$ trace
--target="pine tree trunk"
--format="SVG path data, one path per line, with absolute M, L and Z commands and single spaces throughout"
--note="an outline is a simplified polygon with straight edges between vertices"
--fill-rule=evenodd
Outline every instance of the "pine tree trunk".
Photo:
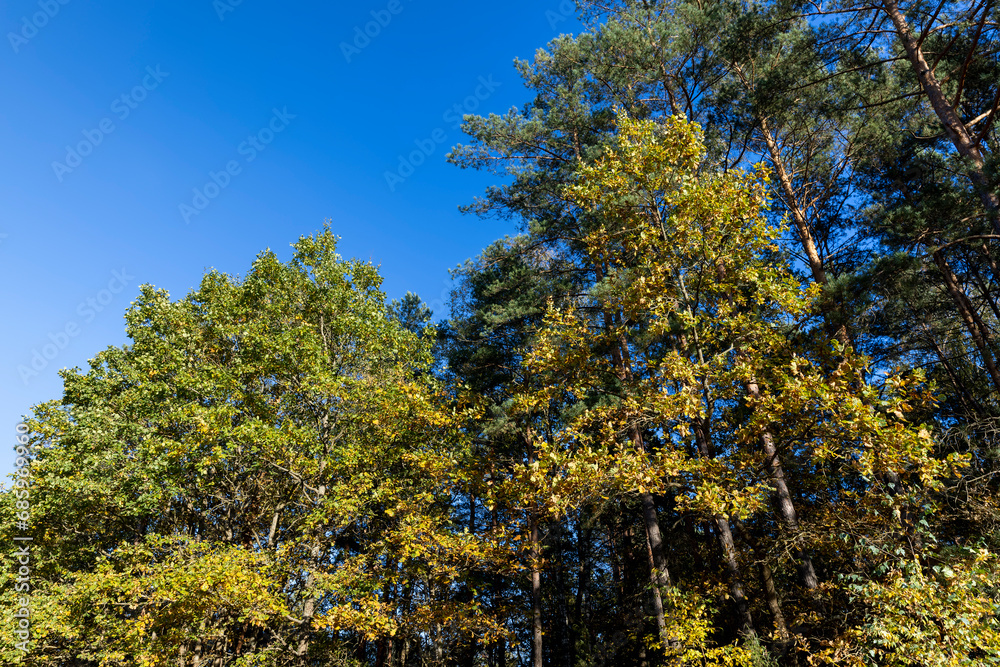
M 1000 235 L 1000 200 L 995 192 L 991 190 L 985 172 L 985 160 L 978 141 L 962 121 L 956 110 L 958 99 L 953 105 L 948 99 L 934 71 L 927 61 L 917 37 L 913 33 L 896 0 L 882 0 L 882 6 L 892 23 L 898 38 L 918 79 L 926 97 L 958 153 L 964 158 L 969 171 L 969 176 L 992 224 L 995 233 Z
M 1000 392 L 1000 371 L 997 367 L 993 353 L 986 337 L 989 333 L 975 309 L 959 284 L 957 278 L 950 268 L 942 253 L 939 251 L 932 254 L 935 262 L 944 278 L 947 291 L 955 304 L 963 321 L 979 352 L 988 373 L 996 389 Z
M 803 207 L 799 202 L 795 192 L 791 176 L 787 168 L 779 147 L 766 118 L 760 118 L 761 130 L 783 194 L 785 206 L 790 212 L 804 252 L 807 258 L 814 281 L 825 288 L 829 280 L 823 260 L 820 256 Z M 823 303 L 821 307 L 824 321 L 828 333 L 846 347 L 851 342 L 846 323 L 832 321 L 833 309 L 828 303 Z
M 808 223 L 805 212 L 799 203 L 793 185 L 791 176 L 788 171 L 776 139 L 769 126 L 768 119 L 761 117 L 759 121 L 762 133 L 784 197 L 784 204 L 791 214 L 792 220 L 807 258 L 814 281 L 819 284 L 823 285 L 827 284 L 828 279 L 823 262 L 820 256 Z

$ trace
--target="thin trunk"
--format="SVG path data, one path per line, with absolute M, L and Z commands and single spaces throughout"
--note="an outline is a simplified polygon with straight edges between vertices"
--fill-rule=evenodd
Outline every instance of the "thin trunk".
M 199 627 L 198 638 L 193 652 L 192 661 L 192 667 L 201 667 L 203 647 L 203 638 L 205 634 L 206 624 L 204 620 L 201 620 Z
M 574 658 L 580 638 L 584 639 L 584 644 L 590 646 L 590 634 L 587 627 L 587 615 L 585 609 L 589 603 L 589 586 L 592 567 L 591 550 L 591 528 L 587 524 L 581 513 L 581 519 L 578 525 L 578 557 L 580 564 L 580 572 L 578 580 L 575 604 L 575 616 L 574 623 L 576 640 L 573 647 Z M 574 659 L 573 664 L 577 663 Z
M 538 523 L 538 510 L 534 506 L 530 511 L 529 523 L 530 539 L 530 568 L 532 611 L 532 667 L 542 667 L 543 655 L 543 634 L 541 600 L 541 552 Z M 536 460 L 536 455 L 532 431 L 530 425 L 526 431 L 525 437 L 528 450 L 529 468 Z
M 761 130 L 784 197 L 784 204 L 791 214 L 792 220 L 807 258 L 814 281 L 821 285 L 827 285 L 828 279 L 824 265 L 817 248 L 808 223 L 805 212 L 799 204 L 794 189 L 791 176 L 787 170 L 779 147 L 766 118 L 759 118 Z
M 797 513 L 786 480 L 781 460 L 778 454 L 773 435 L 769 428 L 765 428 L 760 435 L 760 443 L 765 459 L 765 467 L 774 489 L 772 499 L 776 515 L 795 540 L 799 529 Z M 796 547 L 797 556 L 799 560 L 798 569 L 801 582 L 809 591 L 815 591 L 820 584 L 810 555 Z M 757 379 L 752 376 L 745 383 L 745 389 L 751 403 L 757 403 L 762 396 Z M 725 269 L 719 265 L 717 269 L 721 279 L 725 279 Z M 737 346 L 738 355 L 741 349 Z M 730 301 L 734 299 L 730 293 Z
M 1000 372 L 996 365 L 992 351 L 984 334 L 985 327 L 972 305 L 959 284 L 957 278 L 948 265 L 942 253 L 939 251 L 932 254 L 935 262 L 944 278 L 947 291 L 955 304 L 964 323 L 978 350 L 989 375 L 996 389 L 1000 392 Z
M 657 588 L 654 586 L 654 595 L 651 599 L 657 619 L 661 615 L 665 616 L 662 604 L 662 598 Z M 639 656 L 641 664 L 648 666 L 647 657 L 647 652 L 645 642 L 640 643 L 640 652 Z M 647 552 L 648 566 L 651 570 L 655 569 L 652 550 L 647 536 Z M 659 635 L 662 637 L 666 634 L 665 628 L 658 628 Z
M 737 551 L 732 536 L 729 520 L 718 514 L 714 519 L 729 575 L 729 581 L 730 593 L 733 598 L 739 627 L 739 634 L 744 635 L 756 634 L 744 589 L 741 572 L 737 558 Z
M 407 637 L 403 642 L 402 649 L 400 653 L 399 667 L 406 667 L 409 655 L 411 648 L 411 638 Z
M 667 565 L 664 546 L 654 499 L 650 493 L 642 493 L 640 497 L 642 509 L 643 521 L 653 561 L 650 577 L 653 591 L 653 602 L 660 639 L 665 644 L 671 640 L 666 634 L 666 624 L 662 601 L 662 589 L 671 586 L 669 571 Z M 626 340 L 619 334 L 611 348 L 612 362 L 620 381 L 626 386 L 631 384 L 634 379 Z M 628 428 L 629 436 L 637 450 L 645 452 L 646 447 L 641 434 L 635 424 L 630 424 Z M 605 329 L 610 333 L 616 325 L 615 315 L 604 309 L 603 314 Z M 605 274 L 603 267 L 595 266 L 596 281 L 601 282 Z
M 738 560 L 737 550 L 733 540 L 729 520 L 721 515 L 714 515 L 713 518 L 720 547 L 724 557 L 729 577 L 730 594 L 733 599 L 740 634 L 747 635 L 755 633 L 753 623 L 745 593 L 742 575 Z M 707 426 L 700 417 L 694 420 L 694 429 L 700 457 L 709 458 L 714 458 L 714 448 L 711 441 L 711 436 Z
M 760 434 L 760 442 L 765 458 L 765 465 L 771 482 L 774 487 L 773 502 L 777 516 L 793 537 L 799 532 L 798 517 L 791 494 L 787 485 L 782 463 L 778 454 L 771 431 L 766 429 Z M 819 583 L 811 557 L 802 550 L 797 549 L 799 562 L 798 567 L 801 582 L 809 590 L 818 589 Z M 760 400 L 761 394 L 757 381 L 753 379 L 746 382 L 747 393 L 753 401 Z
M 500 574 L 494 571 L 491 575 L 491 608 L 494 614 L 495 618 L 501 618 L 499 613 L 502 599 L 501 578 Z M 490 663 L 491 667 L 505 667 L 506 661 L 506 646 L 504 638 L 500 637 L 495 640 L 491 649 L 491 658 Z M 491 525 L 494 532 L 498 531 L 499 523 L 499 519 L 496 507 L 494 507 L 490 514 Z
M 274 548 L 275 540 L 280 517 L 285 506 L 282 502 L 276 509 L 272 519 L 268 534 L 267 545 L 268 549 Z
M 543 635 L 541 601 L 541 581 L 539 536 L 537 518 L 533 515 L 531 519 L 531 577 L 532 599 L 532 667 L 543 667 Z
M 966 386 L 949 360 L 943 349 L 938 344 L 930 327 L 925 323 L 924 327 L 928 341 L 946 372 L 962 404 L 967 411 L 982 416 L 984 413 L 982 406 L 976 401 L 968 391 Z
M 404 617 L 408 617 L 411 611 L 412 603 L 413 582 L 409 580 L 403 588 L 402 599 L 399 606 L 400 612 Z M 400 667 L 406 667 L 407 658 L 411 649 L 411 636 L 408 632 L 403 638 L 397 635 L 396 640 L 397 645 L 401 645 L 399 651 L 400 658 L 398 663 Z
M 440 623 L 435 623 L 434 641 L 433 639 L 435 660 L 437 665 L 444 665 L 443 629 Z
M 662 545 L 654 500 L 650 494 L 644 492 L 641 497 L 651 572 L 652 594 L 652 602 L 657 624 L 658 634 L 662 642 L 667 643 L 670 639 L 667 634 L 664 608 L 662 598 L 662 590 L 671 586 L 669 574 L 665 566 L 658 565 L 656 544 Z
M 312 636 L 312 619 L 315 614 L 318 600 L 315 570 L 319 569 L 322 546 L 322 530 L 316 527 L 312 532 L 313 543 L 310 549 L 310 569 L 306 576 L 302 617 L 302 636 L 297 647 L 294 652 L 301 665 L 307 665 Z M 321 480 L 326 466 L 326 456 L 329 450 L 329 436 L 330 432 L 329 415 L 324 412 L 319 420 L 322 435 L 325 442 L 323 456 L 318 471 L 318 476 Z M 322 505 L 327 489 L 326 484 L 319 484 L 316 489 L 315 504 Z
M 768 556 L 744 524 L 737 518 L 735 524 L 744 541 L 750 546 L 759 565 L 760 580 L 765 593 L 765 596 L 775 627 L 780 642 L 787 643 L 790 639 L 790 633 L 781 607 L 779 595 L 774 581 L 773 572 L 768 562 Z
M 571 597 L 570 587 L 567 582 L 569 575 L 567 566 L 564 559 L 564 551 L 558 550 L 559 557 L 554 569 L 555 589 L 555 602 L 558 606 L 559 614 L 562 624 L 560 639 L 559 661 L 566 667 L 573 667 L 573 625 L 570 618 L 569 607 L 569 601 Z
M 781 607 L 771 568 L 765 559 L 760 561 L 760 576 L 766 599 L 775 627 L 779 640 L 783 643 L 789 642 L 790 634 Z
M 378 642 L 376 652 L 376 667 L 385 667 L 387 663 L 391 663 L 393 641 L 391 637 L 382 636 Z M 394 598 L 394 586 L 389 585 L 387 580 L 383 583 L 382 602 L 385 608 L 389 608 Z M 389 563 L 386 569 L 390 571 L 395 571 L 399 564 L 393 559 Z
M 790 212 L 803 249 L 806 255 L 814 281 L 825 288 L 829 281 L 823 261 L 819 253 L 806 216 L 806 212 L 799 203 L 790 174 L 787 169 L 779 147 L 766 118 L 760 118 L 761 130 L 783 194 L 785 206 Z M 828 333 L 846 347 L 850 344 L 850 335 L 844 322 L 833 322 L 833 308 L 825 302 L 822 306 L 823 317 Z

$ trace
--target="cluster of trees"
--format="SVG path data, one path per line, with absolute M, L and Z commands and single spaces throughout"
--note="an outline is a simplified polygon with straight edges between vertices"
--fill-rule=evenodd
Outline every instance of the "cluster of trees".
M 7 664 L 102 666 L 426 665 L 568 667 L 684 665 L 955 665 L 1000 663 L 1000 447 L 1000 280 L 997 111 L 1000 106 L 1000 9 L 991 1 L 605 0 L 578 2 L 585 33 L 558 38 L 518 68 L 535 99 L 504 116 L 466 117 L 469 142 L 450 153 L 453 163 L 505 176 L 468 210 L 517 220 L 523 233 L 497 242 L 457 271 L 450 313 L 437 323 L 415 295 L 387 304 L 374 267 L 340 258 L 330 229 L 299 240 L 289 263 L 264 252 L 242 279 L 213 273 L 181 301 L 148 286 L 126 314 L 130 345 L 101 352 L 86 371 L 66 371 L 63 399 L 38 406 L 31 420 L 31 653 L 18 652 L 12 624 L 0 628 L 0 652 Z M 10 490 L 0 496 L 0 539 L 10 545 L 18 499 Z M 16 609 L 16 561 L 5 554 L 0 605 Z

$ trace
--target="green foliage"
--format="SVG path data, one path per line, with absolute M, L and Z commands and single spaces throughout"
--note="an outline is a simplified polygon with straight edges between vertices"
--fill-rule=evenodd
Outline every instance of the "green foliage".
M 298 240 L 290 262 L 262 252 L 242 279 L 212 271 L 182 300 L 147 285 L 125 315 L 130 344 L 102 351 L 85 370 L 65 371 L 63 399 L 37 405 L 31 420 L 32 566 L 32 665 L 426 666 L 499 667 L 538 658 L 542 667 L 693 665 L 955 665 L 1000 663 L 998 616 L 1000 323 L 997 191 L 998 9 L 994 3 L 713 2 L 615 0 L 577 3 L 586 32 L 558 38 L 516 67 L 534 98 L 520 110 L 465 120 L 469 140 L 448 156 L 456 164 L 506 176 L 466 210 L 515 220 L 523 233 L 498 241 L 457 270 L 449 320 L 440 323 L 414 293 L 387 304 L 375 266 L 341 258 L 330 229 Z M 16 561 L 3 554 L 0 607 L 17 610 Z M 0 537 L 9 543 L 21 495 L 0 492 Z M 0 662 L 22 659 L 10 623 L 0 628 Z
M 36 455 L 32 468 L 37 553 L 31 597 L 40 617 L 33 640 L 35 664 L 58 664 L 72 656 L 103 664 L 158 665 L 231 656 L 283 665 L 318 659 L 344 644 L 344 636 L 371 640 L 401 634 L 411 637 L 443 624 L 488 635 L 500 632 L 475 602 L 440 600 L 440 593 L 503 553 L 492 537 L 462 533 L 448 511 L 452 490 L 467 472 L 460 423 L 472 414 L 470 407 L 428 376 L 431 342 L 388 316 L 378 274 L 370 264 L 342 260 L 336 253 L 336 238 L 328 231 L 299 240 L 290 263 L 263 252 L 242 281 L 211 272 L 186 299 L 176 301 L 148 285 L 126 315 L 131 345 L 100 352 L 87 373 L 66 371 L 64 399 L 39 406 L 30 424 Z M 8 634 L 3 643 L 9 659 L 15 657 Z M 5 605 L 11 605 L 12 586 L 4 586 Z
M 841 664 L 909 666 L 917 659 L 921 665 L 936 666 L 966 665 L 971 663 L 986 665 L 1000 663 L 1000 604 L 997 586 L 997 556 L 986 550 L 960 549 L 941 564 L 925 567 L 914 561 L 902 558 L 889 559 L 879 567 L 878 577 L 849 584 L 848 589 L 867 609 L 865 620 L 852 634 L 855 641 L 850 652 L 843 646 L 837 662 Z

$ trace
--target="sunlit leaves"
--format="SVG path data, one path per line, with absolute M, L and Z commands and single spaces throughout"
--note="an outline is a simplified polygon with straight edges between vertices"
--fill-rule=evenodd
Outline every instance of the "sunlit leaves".
M 147 286 L 125 316 L 131 345 L 101 352 L 86 372 L 66 371 L 63 403 L 40 405 L 31 424 L 40 453 L 36 468 L 37 522 L 47 530 L 37 543 L 46 560 L 38 563 L 36 600 L 50 609 L 48 625 L 38 627 L 38 664 L 58 664 L 69 655 L 85 655 L 103 665 L 154 665 L 239 658 L 246 664 L 299 664 L 307 658 L 335 654 L 345 635 L 358 639 L 420 634 L 441 624 L 492 635 L 504 633 L 473 600 L 455 601 L 446 593 L 472 571 L 506 567 L 506 540 L 488 534 L 470 535 L 455 526 L 450 505 L 453 492 L 467 482 L 469 448 L 463 428 L 476 414 L 475 403 L 435 381 L 430 374 L 432 331 L 412 331 L 388 315 L 380 277 L 372 264 L 340 259 L 333 234 L 328 230 L 296 242 L 291 262 L 283 262 L 270 250 L 261 254 L 243 279 L 211 271 L 188 297 L 174 301 L 163 291 Z

